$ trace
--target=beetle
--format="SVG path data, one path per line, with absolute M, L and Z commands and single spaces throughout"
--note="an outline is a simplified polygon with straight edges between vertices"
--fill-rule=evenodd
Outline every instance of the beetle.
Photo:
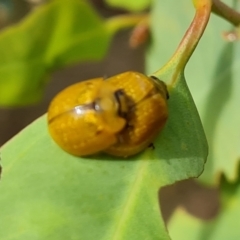
M 56 143 L 63 149 L 69 153 L 78 156 L 86 156 L 101 152 L 105 152 L 113 156 L 126 157 L 137 154 L 148 147 L 164 126 L 168 117 L 168 112 L 167 103 L 168 93 L 165 83 L 153 77 L 149 77 L 137 72 L 128 71 L 106 79 L 102 78 L 97 78 L 84 81 L 70 86 L 58 94 L 51 102 L 48 111 L 48 126 L 50 134 Z

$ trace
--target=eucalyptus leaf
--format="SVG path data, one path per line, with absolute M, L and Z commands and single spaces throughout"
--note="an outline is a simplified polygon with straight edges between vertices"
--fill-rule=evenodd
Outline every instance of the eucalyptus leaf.
M 47 121 L 45 115 L 37 120 L 1 148 L 3 171 L 0 187 L 0 204 L 3 209 L 0 215 L 0 239 L 6 239 L 11 238 L 19 240 L 34 239 L 90 239 L 170 239 L 160 216 L 160 211 L 158 203 L 158 191 L 160 187 L 171 184 L 180 180 L 199 176 L 202 172 L 207 153 L 207 147 L 204 135 L 199 127 L 199 118 L 192 113 L 196 111 L 183 80 L 171 93 L 169 104 L 169 111 L 170 117 L 165 128 L 154 143 L 155 149 L 149 148 L 142 153 L 130 159 L 118 159 L 104 155 L 100 155 L 89 158 L 79 158 L 71 156 L 60 149 L 51 139 L 47 130 Z
M 240 71 L 239 63 L 240 59 L 240 49 L 239 42 L 233 43 L 229 43 L 222 37 L 222 33 L 231 29 L 229 23 L 222 19 L 212 14 L 209 24 L 197 48 L 187 66 L 186 71 L 186 79 L 200 115 L 209 144 L 209 157 L 203 174 L 200 178 L 208 183 L 215 183 L 222 172 L 225 173 L 228 179 L 234 181 L 236 178 L 236 169 L 238 165 L 240 153 L 240 128 L 239 130 L 240 114 L 238 113 L 240 98 L 239 91 L 240 87 L 240 83 L 239 79 Z M 154 1 L 151 20 L 152 38 L 150 47 L 148 51 L 146 64 L 148 73 L 155 71 L 164 63 L 170 58 L 173 49 L 177 46 L 180 39 L 193 16 L 192 6 L 187 1 L 179 0 L 177 8 L 175 2 Z M 229 0 L 225 2 L 231 6 L 234 1 Z
M 0 37 L 0 105 L 24 105 L 36 102 L 40 100 L 47 80 L 47 77 L 54 69 L 62 67 L 81 61 L 98 60 L 102 58 L 106 52 L 111 37 L 106 28 L 103 21 L 94 11 L 87 1 L 79 0 L 55 0 L 38 8 L 30 14 L 20 23 L 1 32 Z

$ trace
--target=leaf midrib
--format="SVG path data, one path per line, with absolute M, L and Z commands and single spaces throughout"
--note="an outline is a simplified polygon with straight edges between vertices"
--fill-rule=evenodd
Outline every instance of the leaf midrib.
M 113 228 L 115 229 L 114 232 L 113 237 L 110 239 L 114 240 L 117 240 L 123 231 L 122 230 L 126 224 L 128 218 L 130 213 L 132 212 L 128 210 L 134 207 L 133 204 L 134 206 L 136 196 L 138 196 L 137 192 L 138 192 L 142 181 L 144 180 L 143 177 L 143 172 L 146 170 L 148 163 L 149 160 L 145 159 L 147 160 L 140 160 L 139 166 L 137 168 L 136 173 L 136 177 L 132 184 L 132 185 L 129 189 L 127 196 L 125 200 L 125 204 L 123 204 L 124 208 L 123 210 L 120 218 L 114 226 Z

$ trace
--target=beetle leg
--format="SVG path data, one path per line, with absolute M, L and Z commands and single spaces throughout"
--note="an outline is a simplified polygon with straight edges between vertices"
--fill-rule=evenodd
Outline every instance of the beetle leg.
M 150 143 L 148 146 L 149 149 L 150 147 L 153 151 L 155 148 L 155 147 L 153 143 Z

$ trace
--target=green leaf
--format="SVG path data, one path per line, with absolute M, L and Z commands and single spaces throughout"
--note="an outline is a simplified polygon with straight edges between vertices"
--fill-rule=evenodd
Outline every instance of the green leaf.
M 108 32 L 103 22 L 86 1 L 76 0 L 55 0 L 39 8 L 28 16 L 20 23 L 3 31 L 0 35 L 0 97 L 0 105 L 25 105 L 39 101 L 42 95 L 46 82 L 47 75 L 53 70 L 79 61 L 98 60 L 102 58 L 106 52 L 111 36 Z
M 240 117 L 238 113 L 240 98 L 239 90 L 240 86 L 239 76 L 240 72 L 239 64 L 240 58 L 240 47 L 239 42 L 233 43 L 228 43 L 222 38 L 222 33 L 230 29 L 229 24 L 224 20 L 212 14 L 210 22 L 197 48 L 187 66 L 186 71 L 186 79 L 200 115 L 209 144 L 209 155 L 205 170 L 201 177 L 205 182 L 212 183 L 219 177 L 221 172 L 224 172 L 229 180 L 236 180 L 236 168 L 239 160 L 240 152 L 240 131 L 239 127 Z M 166 62 L 172 54 L 172 49 L 176 48 L 181 37 L 184 33 L 189 22 L 193 16 L 192 6 L 187 1 L 179 0 L 177 9 L 174 2 L 155 1 L 152 16 L 152 43 L 149 49 L 147 60 L 147 71 L 150 73 L 157 70 L 159 66 Z M 226 1 L 230 6 L 233 1 Z
M 37 120 L 4 146 L 1 148 L 3 171 L 0 187 L 0 205 L 3 209 L 0 214 L 0 239 L 14 239 L 18 240 L 37 239 L 41 240 L 48 239 L 54 240 L 69 239 L 107 239 L 132 240 L 136 239 L 166 240 L 170 239 L 161 216 L 158 201 L 158 191 L 160 187 L 171 184 L 180 180 L 198 176 L 202 173 L 207 154 L 207 144 L 198 114 L 186 85 L 183 72 L 179 72 L 176 83 L 170 90 L 170 98 L 168 102 L 169 112 L 169 118 L 165 127 L 154 143 L 155 149 L 149 148 L 136 156 L 129 159 L 119 159 L 104 155 L 100 155 L 90 158 L 79 158 L 71 156 L 60 149 L 51 139 L 48 133 L 46 115 Z M 161 72 L 160 77 L 168 80 L 176 70 L 169 68 L 167 72 Z
M 114 7 L 117 7 L 124 8 L 131 11 L 140 11 L 145 9 L 149 6 L 151 1 L 149 0 L 105 0 L 108 4 Z
M 24 239 L 77 239 L 132 239 L 170 239 L 160 216 L 158 201 L 158 191 L 159 187 L 174 183 L 175 181 L 198 176 L 202 171 L 207 152 L 207 148 L 203 139 L 199 139 L 194 129 L 198 129 L 199 119 L 194 119 L 190 113 L 193 107 L 186 90 L 182 84 L 172 92 L 169 104 L 170 117 L 167 125 L 154 144 L 155 150 L 150 148 L 135 157 L 128 160 L 111 158 L 104 155 L 89 159 L 82 159 L 71 156 L 64 152 L 51 140 L 47 131 L 47 123 L 45 115 L 25 129 L 1 149 L 2 157 L 3 173 L 0 188 L 0 204 L 3 209 L 0 215 L 0 239 L 6 239 L 11 238 L 19 240 Z M 189 112 L 182 111 L 185 107 L 189 108 Z
M 213 220 L 205 221 L 192 216 L 182 209 L 178 209 L 174 214 L 169 224 L 168 228 L 172 239 L 183 240 L 219 240 L 234 239 L 238 239 L 240 234 L 239 224 L 240 206 L 240 179 L 233 183 L 228 182 L 225 178 L 221 178 L 221 184 L 220 188 L 221 194 L 220 198 L 221 200 L 221 210 L 217 216 Z

